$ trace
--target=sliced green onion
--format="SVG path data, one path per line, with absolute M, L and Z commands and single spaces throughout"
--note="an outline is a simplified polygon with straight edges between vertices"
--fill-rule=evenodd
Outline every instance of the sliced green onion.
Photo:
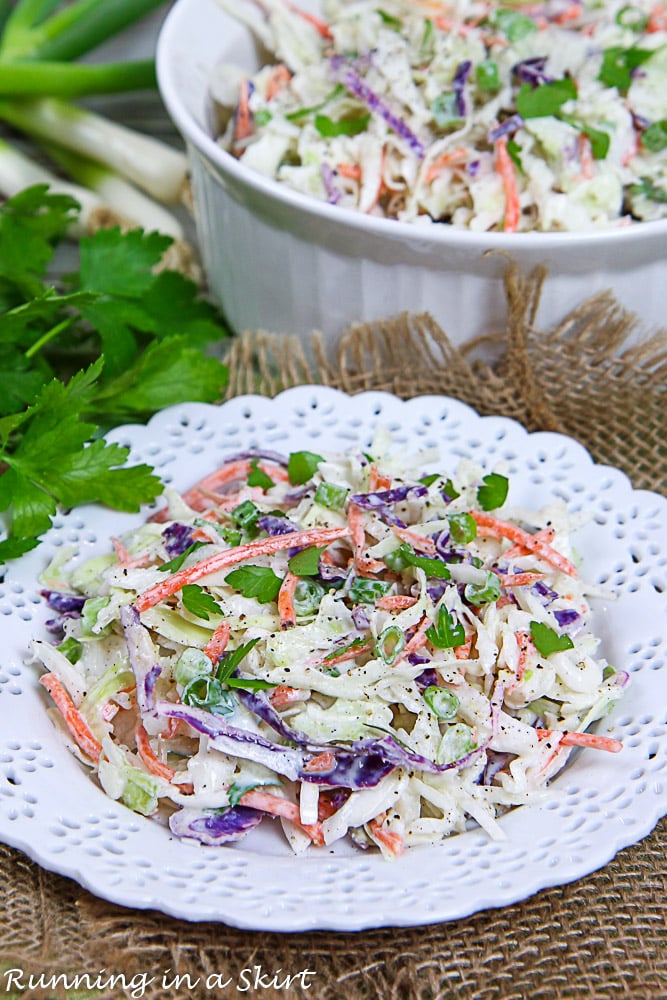
M 387 581 L 377 580 L 361 577 L 355 577 L 347 593 L 349 600 L 353 603 L 373 604 L 379 598 L 385 595 L 391 587 L 391 583 Z
M 343 508 L 349 492 L 348 488 L 324 482 L 317 485 L 317 487 L 314 498 L 315 502 L 330 509 L 339 510 Z
M 642 133 L 641 140 L 642 146 L 652 152 L 659 152 L 663 150 L 667 147 L 667 119 L 663 119 L 653 123 Z
M 501 85 L 497 61 L 488 59 L 479 63 L 476 70 L 477 83 L 480 90 L 485 93 L 495 93 L 500 90 Z
M 68 660 L 72 664 L 76 664 L 80 658 L 83 650 L 82 644 L 77 640 L 70 636 L 65 639 L 56 647 Z
M 293 603 L 295 611 L 297 617 L 303 617 L 313 615 L 317 613 L 322 599 L 325 593 L 324 589 L 320 584 L 313 580 L 308 578 L 300 578 L 296 586 L 294 594 Z
M 444 734 L 437 752 L 437 761 L 442 764 L 451 763 L 462 758 L 475 749 L 476 745 L 472 729 L 463 723 L 455 723 L 448 726 Z
M 440 719 L 448 721 L 455 717 L 460 704 L 459 698 L 450 690 L 436 685 L 431 685 L 426 688 L 423 693 L 424 699 L 436 716 Z
M 194 677 L 184 688 L 182 694 L 182 702 L 186 705 L 204 709 L 216 715 L 229 715 L 233 713 L 236 707 L 236 699 L 232 693 L 223 689 L 221 682 L 216 678 L 210 676 Z
M 466 585 L 464 592 L 464 596 L 471 604 L 478 605 L 496 602 L 500 596 L 501 590 L 501 582 L 497 575 L 490 571 L 487 571 L 487 578 L 485 583 L 480 585 L 470 584 Z
M 405 634 L 397 625 L 392 625 L 385 628 L 376 641 L 375 646 L 375 652 L 383 661 L 386 665 L 390 666 L 394 664 L 405 647 Z
M 440 128 L 446 128 L 462 125 L 464 120 L 457 110 L 456 103 L 456 95 L 452 92 L 439 95 L 431 104 L 431 113 L 436 125 Z
M 257 522 L 262 513 L 259 509 L 251 500 L 245 500 L 231 511 L 231 516 L 236 523 L 247 532 L 252 532 L 256 530 Z
M 477 525 L 473 517 L 468 513 L 459 513 L 457 514 L 449 515 L 450 533 L 453 540 L 458 544 L 467 544 L 476 538 L 477 534 Z
M 493 23 L 497 27 L 504 33 L 509 41 L 513 42 L 518 41 L 538 30 L 537 25 L 533 19 L 515 11 L 507 9 L 499 9 L 493 15 Z
M 649 23 L 649 17 L 640 9 L 630 5 L 626 5 L 617 12 L 615 19 L 616 23 L 621 27 L 628 28 L 637 32 L 643 32 Z
M 173 674 L 175 681 L 183 686 L 187 686 L 191 681 L 211 674 L 213 667 L 211 659 L 199 649 L 189 647 L 184 650 L 179 657 L 173 668 Z

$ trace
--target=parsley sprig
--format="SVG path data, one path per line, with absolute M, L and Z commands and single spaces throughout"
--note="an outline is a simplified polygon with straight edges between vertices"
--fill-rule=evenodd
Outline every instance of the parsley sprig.
M 7 537 L 0 542 L 0 561 L 15 558 L 35 547 L 59 508 L 100 501 L 118 510 L 135 511 L 161 493 L 162 484 L 149 465 L 129 465 L 129 449 L 102 439 L 102 432 L 123 421 L 144 421 L 162 407 L 188 401 L 214 402 L 227 381 L 227 367 L 204 353 L 205 346 L 227 334 L 213 307 L 200 298 L 195 284 L 176 271 L 154 272 L 171 240 L 157 233 L 103 229 L 80 241 L 79 268 L 56 285 L 45 277 L 57 248 L 80 209 L 69 196 L 51 194 L 43 184 L 26 189 L 0 206 L 0 359 L 4 387 L 0 399 L 0 510 L 6 513 Z

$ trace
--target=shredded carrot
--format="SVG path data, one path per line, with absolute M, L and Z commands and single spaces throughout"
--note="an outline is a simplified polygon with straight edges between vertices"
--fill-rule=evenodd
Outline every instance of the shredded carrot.
M 379 472 L 375 463 L 370 465 L 369 476 L 369 491 L 373 492 L 381 490 L 386 490 L 390 489 L 392 481 L 391 477 L 384 475 Z
M 529 550 L 520 544 L 516 544 L 503 551 L 503 559 L 510 559 L 519 557 L 528 554 Z M 550 544 L 553 540 L 555 536 L 555 529 L 548 527 L 538 531 L 531 536 L 533 539 Z
M 663 2 L 655 4 L 650 13 L 647 28 L 648 33 L 655 33 L 663 31 L 667 31 L 667 7 Z
M 119 565 L 125 568 L 134 568 L 146 566 L 152 562 L 153 558 L 152 554 L 149 552 L 142 553 L 137 556 L 132 556 L 120 540 L 116 537 L 112 537 L 112 542 L 118 561 Z
M 462 660 L 469 659 L 472 647 L 473 636 L 469 636 L 464 643 L 458 646 L 454 647 L 454 652 L 456 659 Z
M 522 680 L 524 675 L 528 656 L 536 651 L 535 647 L 530 634 L 524 631 L 516 631 L 515 636 L 519 653 L 516 673 L 518 682 Z
M 398 659 L 404 659 L 421 649 L 428 641 L 426 634 L 427 629 L 431 626 L 432 622 L 428 616 L 424 616 L 419 625 L 411 637 L 405 645 Z
M 361 168 L 358 164 L 340 163 L 336 169 L 340 175 L 348 179 L 359 181 L 361 180 L 362 174 Z
M 366 573 L 377 573 L 385 570 L 385 564 L 381 561 L 373 559 L 365 554 L 366 543 L 365 520 L 363 510 L 353 503 L 348 503 L 347 518 L 354 549 L 354 560 L 356 568 Z
M 383 845 L 394 857 L 398 857 L 403 854 L 405 848 L 405 844 L 401 835 L 396 832 L 387 830 L 384 825 L 387 814 L 386 812 L 380 814 L 368 823 L 369 831 L 371 835 L 378 843 Z
M 327 24 L 323 20 L 291 3 L 290 0 L 285 0 L 285 4 L 288 8 L 291 11 L 313 26 L 318 33 L 324 38 L 331 41 L 333 37 Z
M 516 232 L 518 228 L 520 213 L 519 197 L 516 176 L 513 163 L 507 149 L 507 136 L 501 136 L 496 142 L 496 169 L 502 181 L 506 204 L 504 226 L 504 232 Z
M 73 738 L 84 753 L 94 761 L 98 760 L 102 752 L 102 746 L 93 734 L 87 723 L 78 710 L 59 678 L 54 673 L 48 673 L 40 677 L 39 681 L 51 696 Z
M 135 729 L 135 740 L 137 751 L 139 755 L 149 772 L 163 779 L 169 783 L 176 774 L 174 769 L 159 759 L 153 751 L 148 735 L 140 722 Z
M 315 666 L 323 666 L 330 667 L 355 658 L 360 655 L 371 651 L 374 647 L 374 642 L 362 645 L 349 647 L 343 650 L 339 653 L 335 655 L 329 655 L 316 662 Z
M 294 605 L 294 597 L 299 578 L 296 574 L 288 571 L 282 581 L 278 595 L 277 602 L 281 625 L 282 629 L 293 628 L 296 624 L 296 613 Z
M 341 805 L 335 805 L 334 792 L 320 791 L 318 802 L 318 819 L 320 822 L 327 819 L 335 813 Z
M 514 524 L 503 521 L 486 512 L 472 511 L 471 515 L 479 527 L 486 530 L 494 537 L 505 538 L 523 547 L 548 562 L 567 575 L 576 576 L 578 571 L 572 563 L 548 544 Z
M 571 5 L 556 16 L 553 20 L 558 24 L 563 25 L 578 19 L 581 15 L 582 11 L 581 5 L 577 3 L 572 3 Z
M 291 81 L 291 74 L 287 66 L 284 63 L 277 66 L 274 70 L 268 82 L 266 93 L 266 100 L 270 101 Z
M 228 643 L 231 632 L 231 627 L 229 623 L 225 621 L 220 624 L 215 630 L 209 641 L 204 648 L 204 654 L 216 665 L 224 652 Z
M 557 730 L 541 729 L 536 729 L 536 733 L 540 739 L 546 739 L 552 736 L 561 737 L 560 742 L 560 746 L 577 746 L 603 750 L 615 753 L 619 752 L 623 749 L 623 745 L 620 741 L 610 738 L 591 733 L 569 732 L 562 732 Z
M 396 525 L 392 525 L 392 530 L 397 537 L 402 541 L 411 545 L 415 550 L 424 554 L 430 555 L 436 552 L 435 542 L 431 539 L 407 528 L 403 528 Z
M 409 595 L 386 595 L 376 600 L 375 605 L 377 609 L 388 611 L 393 611 L 406 609 L 412 607 L 416 604 L 418 599 Z
M 329 751 L 324 751 L 312 757 L 304 766 L 303 770 L 309 773 L 325 773 L 331 771 L 335 765 L 335 758 L 333 753 Z
M 159 582 L 141 594 L 135 602 L 135 606 L 140 613 L 173 595 L 185 585 L 259 555 L 269 555 L 293 546 L 304 547 L 323 545 L 349 535 L 349 529 L 339 528 L 310 529 L 263 538 L 216 553 L 190 566 L 183 568 L 163 581 Z
M 503 587 L 516 587 L 532 585 L 543 578 L 543 574 L 538 572 L 525 572 L 514 574 L 497 574 Z
M 241 804 L 275 816 L 281 816 L 290 821 L 306 832 L 314 843 L 321 847 L 324 843 L 323 833 L 319 821 L 314 824 L 301 824 L 299 807 L 285 798 L 271 794 L 258 788 L 254 788 L 244 793 L 239 800 Z
M 291 687 L 287 685 L 278 685 L 269 693 L 269 699 L 271 703 L 275 708 L 279 708 L 305 700 L 308 698 L 308 692 L 303 690 Z
M 458 166 L 466 163 L 468 159 L 468 152 L 462 147 L 457 147 L 452 150 L 445 152 L 435 159 L 429 166 L 424 175 L 424 182 L 430 183 L 447 167 L 454 166 Z
M 594 162 L 592 152 L 592 147 L 590 139 L 584 132 L 579 135 L 579 146 L 581 169 L 581 177 L 585 180 L 590 180 L 594 174 Z
M 237 142 L 247 139 L 252 133 L 252 117 L 249 106 L 250 88 L 250 84 L 249 79 L 245 78 L 240 82 L 239 95 L 234 128 L 234 141 Z

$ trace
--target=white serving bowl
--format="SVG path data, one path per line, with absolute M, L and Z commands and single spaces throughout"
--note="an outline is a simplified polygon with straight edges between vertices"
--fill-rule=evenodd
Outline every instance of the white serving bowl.
M 431 313 L 456 344 L 503 328 L 505 316 L 503 281 L 508 259 L 499 250 L 511 254 L 525 273 L 543 263 L 549 270 L 537 323 L 547 326 L 562 320 L 568 311 L 599 290 L 612 289 L 620 303 L 638 314 L 646 331 L 665 325 L 667 272 L 667 221 L 582 233 L 479 234 L 438 224 L 424 226 L 367 216 L 311 199 L 244 167 L 215 142 L 212 126 L 214 115 L 209 83 L 217 65 L 229 61 L 254 72 L 261 64 L 258 50 L 248 29 L 231 18 L 214 0 L 177 0 L 161 30 L 157 51 L 158 82 L 167 110 L 184 138 L 190 155 L 198 240 L 210 288 L 235 331 L 262 329 L 305 336 L 313 329 L 321 330 L 333 341 L 351 322 L 381 319 L 405 311 Z M 304 9 L 316 10 L 316 0 L 300 0 Z

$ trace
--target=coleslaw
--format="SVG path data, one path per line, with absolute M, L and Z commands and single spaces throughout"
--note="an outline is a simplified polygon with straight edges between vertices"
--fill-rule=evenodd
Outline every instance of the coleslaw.
M 167 821 L 172 835 L 212 846 L 237 842 L 268 817 L 278 819 L 295 853 L 348 838 L 361 848 L 377 848 L 390 860 L 412 846 L 434 844 L 476 822 L 493 838 L 503 838 L 501 815 L 514 806 L 538 802 L 575 747 L 618 752 L 620 742 L 587 731 L 622 694 L 629 676 L 607 663 L 591 630 L 589 597 L 596 592 L 580 578 L 572 538 L 578 524 L 559 503 L 534 511 L 511 506 L 509 478 L 464 460 L 453 478 L 436 470 L 434 453 L 393 454 L 383 433 L 377 434 L 370 454 L 252 451 L 236 454 L 182 495 L 167 488 L 164 506 L 140 526 L 113 541 L 113 551 L 79 563 L 61 552 L 41 578 L 55 640 L 33 640 L 33 654 L 46 670 L 40 680 L 55 702 L 50 714 L 73 752 L 95 774 L 106 794 L 141 814 Z
M 347 209 L 416 224 L 444 223 L 478 232 L 579 231 L 657 220 L 667 217 L 667 6 L 650 0 L 553 0 L 502 3 L 485 0 L 325 0 L 320 18 L 285 0 L 218 0 L 224 8 L 248 26 L 274 61 L 251 75 L 240 66 L 222 65 L 210 84 L 220 117 L 219 142 L 244 165 L 301 193 Z

